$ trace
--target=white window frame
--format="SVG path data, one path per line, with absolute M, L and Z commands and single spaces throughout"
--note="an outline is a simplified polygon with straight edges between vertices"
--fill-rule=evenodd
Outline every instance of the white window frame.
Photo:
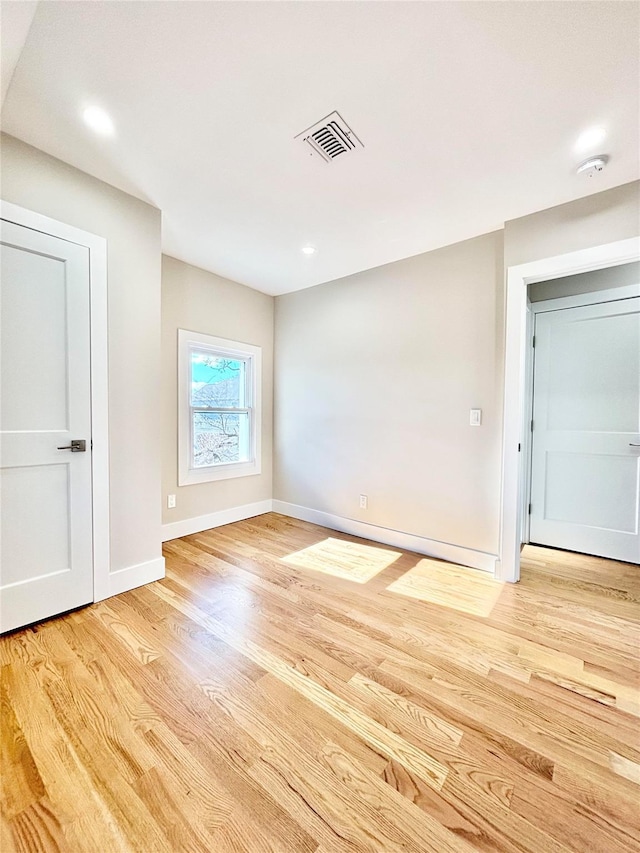
M 261 347 L 216 337 L 211 335 L 178 329 L 178 482 L 180 486 L 260 474 L 261 470 L 261 408 L 262 352 Z M 249 412 L 250 430 L 250 457 L 248 461 L 228 463 L 204 467 L 193 467 L 193 439 L 191 395 L 191 352 L 193 348 L 210 350 L 212 355 L 244 360 L 247 364 L 247 384 L 251 397 L 246 408 Z

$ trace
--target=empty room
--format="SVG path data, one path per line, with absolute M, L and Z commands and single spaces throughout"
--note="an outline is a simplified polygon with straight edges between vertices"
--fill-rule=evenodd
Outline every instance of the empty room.
M 1 117 L 0 168 L 0 846 L 2 853 L 640 853 L 640 1 L 593 0 L 0 0 Z

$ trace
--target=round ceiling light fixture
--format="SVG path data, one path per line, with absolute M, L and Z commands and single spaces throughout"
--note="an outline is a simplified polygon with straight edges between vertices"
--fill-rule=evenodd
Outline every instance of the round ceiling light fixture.
M 301 248 L 302 253 L 308 256 L 310 256 L 316 253 L 316 251 L 317 251 L 315 247 L 310 245 L 306 245 Z
M 586 160 L 577 167 L 576 174 L 579 175 L 585 175 L 589 177 L 592 177 L 603 170 L 607 164 L 609 159 L 607 155 L 597 155 L 599 156 L 592 157 Z
M 111 118 L 106 111 L 96 105 L 86 107 L 82 114 L 85 124 L 95 132 L 104 136 L 112 136 L 115 132 L 115 127 Z

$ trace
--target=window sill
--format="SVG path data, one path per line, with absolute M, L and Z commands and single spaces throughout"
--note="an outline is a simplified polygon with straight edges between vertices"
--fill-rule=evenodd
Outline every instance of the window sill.
M 259 462 L 255 462 L 237 463 L 203 468 L 191 469 L 185 472 L 180 472 L 179 481 L 178 485 L 182 486 L 248 476 L 257 475 L 261 473 L 261 466 Z

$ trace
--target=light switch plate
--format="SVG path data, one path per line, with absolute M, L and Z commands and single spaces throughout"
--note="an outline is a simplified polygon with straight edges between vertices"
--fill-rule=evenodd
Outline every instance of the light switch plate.
M 470 426 L 480 426 L 482 421 L 482 409 L 470 409 Z

